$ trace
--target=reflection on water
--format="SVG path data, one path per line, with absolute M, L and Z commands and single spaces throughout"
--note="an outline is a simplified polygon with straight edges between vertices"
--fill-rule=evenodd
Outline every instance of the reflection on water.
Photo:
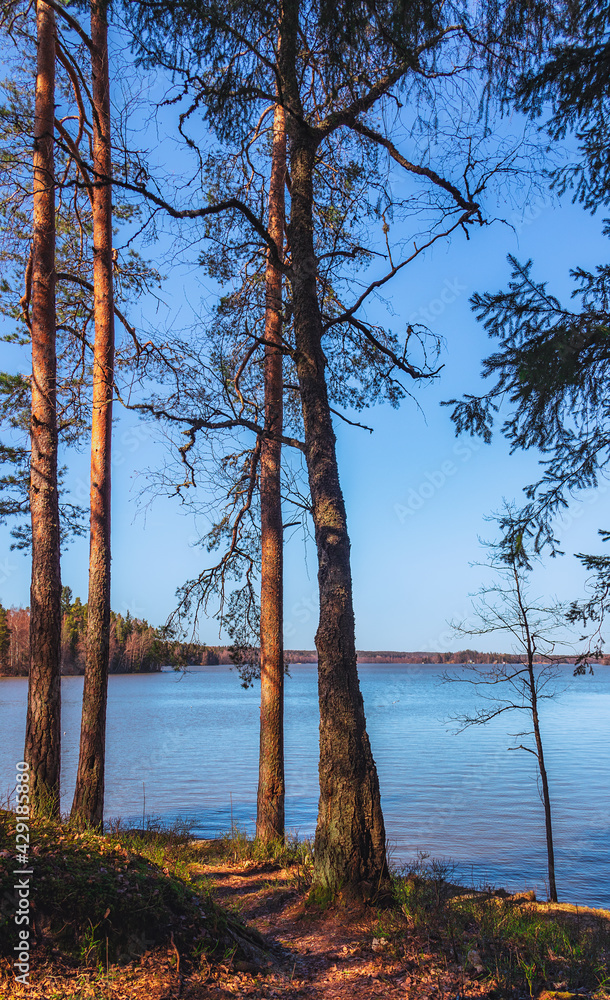
M 378 766 L 387 832 L 395 862 L 406 862 L 420 851 L 454 860 L 461 878 L 511 888 L 535 887 L 544 897 L 546 855 L 542 806 L 538 792 L 534 757 L 520 750 L 510 750 L 516 733 L 528 728 L 517 714 L 504 715 L 489 725 L 452 736 L 443 720 L 474 697 L 467 685 L 442 685 L 440 667 L 412 665 L 362 665 L 360 673 L 372 749 Z M 144 800 L 146 815 L 164 818 L 189 817 L 195 834 L 209 838 L 230 827 L 231 820 L 252 832 L 255 822 L 258 742 L 258 690 L 243 691 L 234 672 L 225 667 L 208 667 L 181 676 L 173 674 L 112 676 L 109 688 L 106 817 L 126 817 L 141 823 Z M 572 679 L 571 667 L 562 668 L 562 692 L 556 700 L 542 704 L 542 722 L 553 807 L 559 897 L 584 905 L 610 906 L 610 804 L 608 800 L 610 691 L 610 668 L 599 667 L 594 676 Z M 317 694 L 315 665 L 293 666 L 286 687 L 286 827 L 304 837 L 314 834 L 317 806 Z M 0 746 L 0 796 L 5 799 L 23 745 L 27 684 L 23 679 L 0 679 L 0 705 L 3 739 Z M 82 678 L 63 678 L 63 810 L 70 808 L 77 762 Z

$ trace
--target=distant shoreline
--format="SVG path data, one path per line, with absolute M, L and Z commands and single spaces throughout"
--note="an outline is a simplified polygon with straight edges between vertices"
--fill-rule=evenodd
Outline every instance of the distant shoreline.
M 462 650 L 455 652 L 372 650 L 358 650 L 357 655 L 357 663 L 362 664 L 388 664 L 454 665 L 520 663 L 520 657 L 514 654 L 489 651 Z M 316 664 L 318 658 L 316 650 L 286 649 L 284 653 L 285 662 L 289 665 L 308 664 Z M 202 665 L 232 665 L 230 649 L 224 646 L 208 646 L 206 659 Z M 603 665 L 610 663 L 610 655 L 591 662 Z M 577 656 L 567 656 L 560 662 L 571 664 L 575 663 Z M 535 662 L 540 663 L 547 662 L 542 658 L 536 658 Z
M 357 651 L 357 662 L 361 665 L 380 665 L 458 666 L 481 665 L 499 665 L 520 662 L 520 657 L 514 654 L 466 650 L 453 653 L 443 653 L 424 651 Z M 185 664 L 184 669 L 189 670 L 215 666 L 234 666 L 229 648 L 222 646 L 205 646 L 203 662 Z M 317 663 L 318 658 L 316 650 L 285 650 L 284 655 L 287 666 L 312 665 Z M 165 671 L 173 665 L 160 663 L 157 667 L 143 670 L 112 670 L 109 676 L 144 674 L 148 675 Z M 0 670 L 0 678 L 28 677 L 26 672 L 14 673 Z M 62 669 L 62 676 L 83 676 L 83 670 Z M 610 656 L 591 661 L 592 665 L 601 666 L 610 665 Z M 557 664 L 575 664 L 577 658 L 572 656 L 563 658 Z M 536 663 L 547 662 L 542 658 L 535 658 Z
M 521 658 L 516 654 L 485 651 L 463 650 L 455 652 L 413 651 L 361 651 L 357 652 L 357 662 L 361 664 L 396 664 L 443 665 L 499 664 L 520 662 Z M 288 664 L 309 663 L 317 663 L 317 652 L 313 650 L 285 650 L 285 659 Z M 609 665 L 610 656 L 590 661 L 598 665 Z M 575 664 L 577 656 L 568 656 L 561 659 L 561 663 Z M 535 658 L 535 662 L 542 663 L 548 661 L 542 658 Z

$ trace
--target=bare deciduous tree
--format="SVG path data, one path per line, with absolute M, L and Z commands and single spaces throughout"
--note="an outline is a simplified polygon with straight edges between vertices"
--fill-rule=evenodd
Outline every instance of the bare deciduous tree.
M 491 546 L 493 553 L 489 565 L 499 577 L 499 581 L 481 590 L 473 602 L 475 623 L 454 624 L 457 634 L 468 636 L 495 634 L 508 636 L 513 641 L 513 650 L 519 657 L 516 662 L 469 666 L 465 672 L 458 674 L 444 674 L 445 681 L 471 684 L 484 703 L 472 711 L 451 716 L 451 722 L 457 724 L 459 732 L 474 725 L 483 725 L 506 712 L 517 711 L 527 716 L 530 727 L 513 735 L 520 741 L 510 750 L 522 750 L 534 756 L 538 767 L 541 797 L 544 809 L 550 900 L 557 902 L 550 790 L 544 755 L 540 718 L 540 703 L 557 693 L 558 665 L 563 657 L 555 651 L 564 648 L 564 655 L 574 655 L 574 651 L 565 641 L 567 608 L 559 603 L 545 604 L 530 597 L 527 577 L 531 564 L 523 544 L 523 536 L 516 530 L 507 534 L 502 541 Z M 501 517 L 503 527 L 509 522 L 514 511 L 508 507 Z

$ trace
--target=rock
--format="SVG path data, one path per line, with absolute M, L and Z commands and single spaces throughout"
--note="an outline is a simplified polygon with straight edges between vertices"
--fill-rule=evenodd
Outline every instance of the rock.
M 375 952 L 380 952 L 386 949 L 389 945 L 389 940 L 385 938 L 373 938 L 372 945 L 372 950 Z
M 480 954 L 477 950 L 471 949 L 467 955 L 467 960 L 470 965 L 473 966 L 478 973 L 483 972 L 484 968 Z
M 259 971 L 259 967 L 251 961 L 237 960 L 233 962 L 233 967 L 236 971 L 250 973 L 255 973 Z

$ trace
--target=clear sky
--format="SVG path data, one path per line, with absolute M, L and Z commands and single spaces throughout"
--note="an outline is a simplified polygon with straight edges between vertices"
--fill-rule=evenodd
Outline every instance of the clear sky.
M 469 242 L 459 233 L 450 243 L 440 244 L 398 275 L 391 286 L 392 328 L 398 332 L 409 321 L 425 322 L 446 339 L 441 377 L 433 384 L 413 388 L 421 409 L 408 399 L 397 412 L 384 405 L 358 417 L 374 427 L 373 434 L 337 423 L 338 453 L 351 539 L 358 647 L 362 649 L 447 650 L 464 648 L 465 639 L 453 636 L 446 622 L 469 614 L 471 593 L 490 576 L 479 566 L 470 565 L 485 558 L 478 538 L 494 535 L 486 518 L 506 500 L 520 500 L 522 487 L 539 476 L 535 453 L 510 455 L 500 435 L 488 446 L 469 438 L 455 438 L 448 410 L 439 401 L 479 389 L 480 362 L 492 345 L 471 312 L 468 299 L 473 292 L 505 288 L 509 274 L 506 253 L 535 258 L 535 278 L 548 281 L 552 291 L 567 302 L 573 288 L 568 271 L 577 264 L 590 269 L 606 258 L 607 244 L 601 233 L 601 222 L 566 202 L 539 195 L 521 211 L 505 210 L 516 228 L 499 224 L 474 232 Z M 161 625 L 174 607 L 176 587 L 203 569 L 208 553 L 194 546 L 199 527 L 177 502 L 159 498 L 144 508 L 136 502 L 148 469 L 161 462 L 164 446 L 155 427 L 117 408 L 114 444 L 112 607 Z M 581 597 L 585 576 L 572 553 L 601 550 L 596 529 L 607 526 L 608 488 L 604 487 L 574 502 L 557 527 L 567 555 L 547 562 L 535 575 L 535 591 L 550 597 Z M 296 533 L 287 544 L 285 562 L 285 640 L 287 648 L 312 648 L 317 619 L 315 550 Z M 27 555 L 11 551 L 8 527 L 0 527 L 0 599 L 5 606 L 29 604 L 29 561 Z M 63 556 L 62 581 L 86 601 L 88 540 L 73 541 Z M 183 297 L 193 302 L 212 291 L 194 269 L 168 294 L 170 312 Z M 88 457 L 85 453 L 69 457 L 69 479 L 74 495 L 84 504 L 88 495 Z M 207 621 L 199 628 L 202 641 L 219 642 L 217 622 Z M 15 368 L 17 348 L 2 343 L 2 368 Z M 472 641 L 479 648 L 494 648 L 493 639 Z

